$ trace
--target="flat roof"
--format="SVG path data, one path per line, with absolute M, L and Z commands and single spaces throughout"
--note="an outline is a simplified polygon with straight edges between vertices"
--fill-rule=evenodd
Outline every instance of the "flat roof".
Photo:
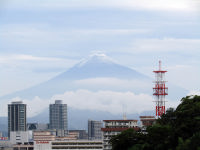
M 127 127 L 125 128 L 101 128 L 102 131 L 110 131 L 121 132 L 129 129 L 133 129 L 133 130 L 137 131 L 141 128 L 137 127 L 133 127 L 131 128 Z
M 105 122 L 126 122 L 137 121 L 139 120 L 102 120 Z
M 155 118 L 155 116 L 140 116 L 140 118 Z

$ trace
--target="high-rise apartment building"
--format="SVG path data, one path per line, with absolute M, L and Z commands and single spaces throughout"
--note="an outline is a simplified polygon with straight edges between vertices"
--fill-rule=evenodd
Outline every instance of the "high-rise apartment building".
M 49 109 L 49 113 L 50 129 L 65 130 L 66 132 L 68 128 L 67 123 L 68 125 L 67 116 L 67 104 L 62 104 L 62 100 L 55 100 L 55 104 L 50 104 Z
M 8 135 L 10 138 L 10 132 L 13 131 L 26 131 L 26 104 L 22 104 L 24 103 L 22 101 L 18 101 L 16 102 L 12 102 L 12 104 L 8 104 Z
M 103 127 L 103 123 L 100 121 L 88 120 L 88 138 L 89 140 L 102 139 L 102 133 L 101 128 Z

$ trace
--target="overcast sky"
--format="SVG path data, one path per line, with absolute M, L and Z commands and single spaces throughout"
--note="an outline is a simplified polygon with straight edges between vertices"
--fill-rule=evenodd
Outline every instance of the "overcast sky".
M 0 96 L 18 90 L 23 89 L 47 80 L 71 67 L 82 59 L 87 57 L 96 51 L 101 51 L 119 63 L 134 69 L 147 75 L 153 77 L 152 70 L 157 68 L 158 61 L 162 60 L 164 68 L 168 70 L 167 80 L 191 91 L 196 91 L 200 90 L 200 14 L 199 3 L 194 0 L 97 0 L 0 0 Z

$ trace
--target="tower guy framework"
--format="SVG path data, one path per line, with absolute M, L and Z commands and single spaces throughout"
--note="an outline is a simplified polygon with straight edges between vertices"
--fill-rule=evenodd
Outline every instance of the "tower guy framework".
M 153 94 L 156 98 L 156 116 L 159 117 L 163 115 L 161 114 L 165 114 L 165 96 L 168 95 L 168 89 L 165 85 L 166 81 L 165 80 L 165 73 L 168 71 L 163 71 L 161 68 L 161 61 L 159 61 L 159 70 L 155 71 L 153 71 L 155 74 L 155 87 L 153 89 Z

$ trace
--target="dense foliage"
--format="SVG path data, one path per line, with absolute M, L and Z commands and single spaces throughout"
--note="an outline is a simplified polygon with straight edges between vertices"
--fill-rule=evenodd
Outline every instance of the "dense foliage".
M 132 129 L 127 130 L 118 135 L 113 137 L 110 141 L 113 150 L 200 150 L 200 96 L 188 96 L 181 99 L 181 103 L 175 110 L 172 108 L 168 109 L 164 115 L 159 119 L 158 119 L 154 125 L 147 128 L 147 134 L 139 133 L 141 132 L 136 132 Z

